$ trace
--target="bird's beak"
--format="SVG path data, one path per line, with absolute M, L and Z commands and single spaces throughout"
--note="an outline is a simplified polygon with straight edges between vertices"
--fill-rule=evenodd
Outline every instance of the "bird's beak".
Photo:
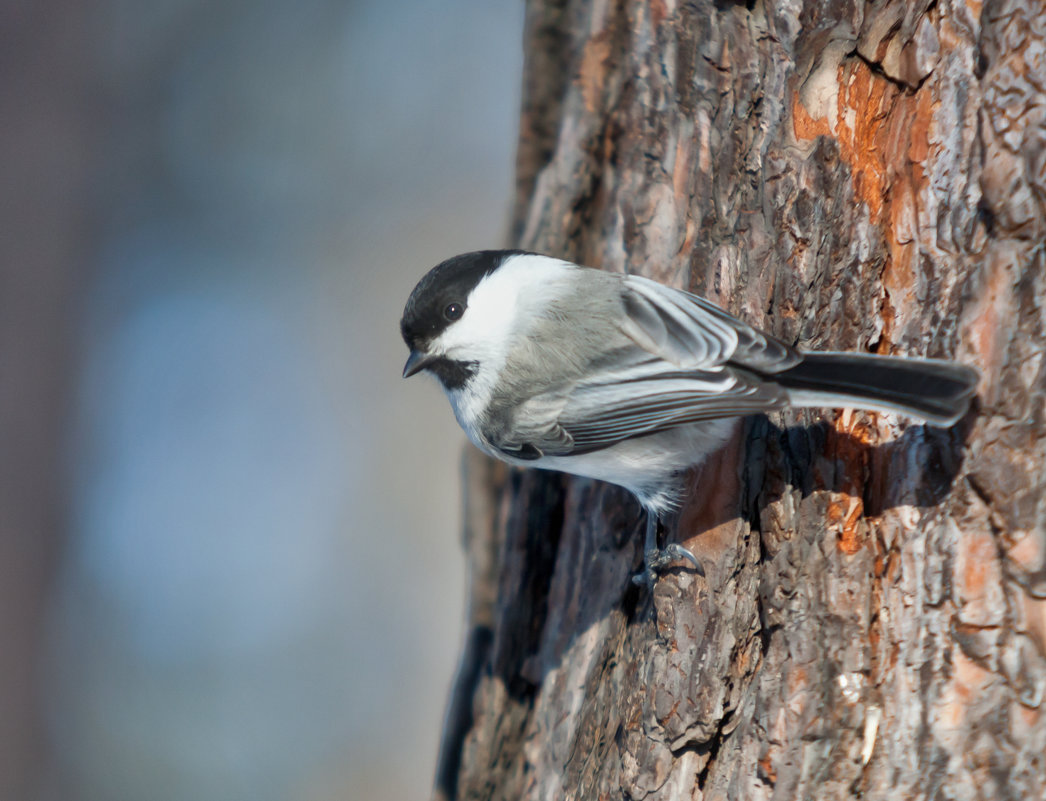
M 435 360 L 435 357 L 422 351 L 412 349 L 403 370 L 402 377 L 407 378 L 414 375 L 425 368 Z

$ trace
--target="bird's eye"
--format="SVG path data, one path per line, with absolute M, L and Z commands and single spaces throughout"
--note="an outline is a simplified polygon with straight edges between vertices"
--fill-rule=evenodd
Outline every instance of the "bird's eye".
M 447 305 L 444 310 L 444 315 L 447 320 L 454 321 L 460 319 L 464 312 L 464 308 L 462 304 L 454 302 Z

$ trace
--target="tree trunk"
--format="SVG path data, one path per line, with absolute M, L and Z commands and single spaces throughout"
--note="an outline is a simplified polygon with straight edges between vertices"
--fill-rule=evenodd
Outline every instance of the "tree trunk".
M 638 505 L 621 489 L 552 473 L 513 471 L 472 453 L 468 456 L 467 543 L 472 574 L 469 637 L 445 732 L 435 797 L 469 799 L 1046 798 L 1046 335 L 1046 8 L 1020 2 L 791 2 L 530 0 L 524 46 L 527 58 L 514 235 L 517 245 L 608 270 L 635 272 L 694 291 L 799 347 L 955 358 L 980 368 L 979 404 L 959 426 L 943 431 L 890 415 L 817 409 L 743 420 L 732 443 L 693 473 L 687 505 L 667 534 L 699 555 L 708 577 L 670 570 L 651 593 L 628 580 L 641 564 L 642 519 Z

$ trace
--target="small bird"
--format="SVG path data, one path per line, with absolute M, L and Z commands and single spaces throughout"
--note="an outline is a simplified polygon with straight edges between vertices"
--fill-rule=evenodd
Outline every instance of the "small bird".
M 479 449 L 510 464 L 550 469 L 610 482 L 630 489 L 647 512 L 643 570 L 634 580 L 652 585 L 659 570 L 674 560 L 687 559 L 701 572 L 698 560 L 679 544 L 657 547 L 662 516 L 680 505 L 681 475 L 727 441 L 735 417 L 795 407 L 843 407 L 899 413 L 939 426 L 951 426 L 966 413 L 978 379 L 976 370 L 950 361 L 832 352 L 803 352 L 748 325 L 698 296 L 637 276 L 605 272 L 542 255 L 516 250 L 485 250 L 456 256 L 437 265 L 420 280 L 408 299 L 401 322 L 401 334 L 410 351 L 402 376 L 428 371 L 440 381 L 461 427 Z

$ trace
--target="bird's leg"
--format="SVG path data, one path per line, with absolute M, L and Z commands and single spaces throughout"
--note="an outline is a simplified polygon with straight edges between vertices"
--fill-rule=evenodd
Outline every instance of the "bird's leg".
M 647 511 L 647 517 L 644 544 L 644 570 L 632 577 L 633 582 L 639 585 L 646 584 L 652 591 L 657 575 L 661 569 L 674 561 L 681 559 L 687 559 L 692 564 L 696 573 L 703 576 L 704 572 L 700 563 L 690 551 L 678 543 L 671 543 L 662 549 L 658 547 L 659 533 L 663 532 L 663 524 L 660 515 Z

